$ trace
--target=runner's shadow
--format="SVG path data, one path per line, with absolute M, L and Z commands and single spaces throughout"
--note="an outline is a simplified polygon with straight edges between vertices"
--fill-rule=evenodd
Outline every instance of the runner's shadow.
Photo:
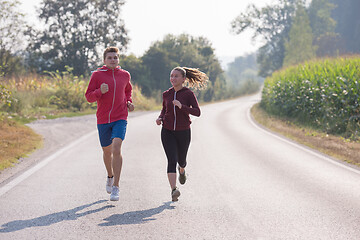
M 167 202 L 162 205 L 158 207 L 149 209 L 148 210 L 136 211 L 128 212 L 121 214 L 115 214 L 103 220 L 107 221 L 107 222 L 99 224 L 99 226 L 110 226 L 121 225 L 134 224 L 138 224 L 147 223 L 145 222 L 156 220 L 153 216 L 162 212 L 166 209 L 174 209 L 175 207 L 169 205 L 173 202 Z
M 76 213 L 93 205 L 99 204 L 108 201 L 106 200 L 100 200 L 93 203 L 88 204 L 77 207 L 69 210 L 51 214 L 32 219 L 24 220 L 17 220 L 3 224 L 1 227 L 0 232 L 13 232 L 21 230 L 26 228 L 44 226 L 49 226 L 56 223 L 69 220 L 75 220 L 86 215 L 96 213 L 104 210 L 115 206 L 111 205 L 107 205 L 97 209 L 91 210 L 81 213 Z

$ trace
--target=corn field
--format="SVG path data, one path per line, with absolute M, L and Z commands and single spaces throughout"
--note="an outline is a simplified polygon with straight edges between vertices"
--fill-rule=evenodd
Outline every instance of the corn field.
M 346 137 L 358 138 L 360 135 L 360 115 L 359 111 L 360 93 L 360 56 L 331 59 L 326 59 L 318 60 L 290 67 L 281 71 L 275 73 L 269 78 L 265 80 L 262 95 L 261 106 L 269 113 L 293 119 L 302 124 L 311 126 L 329 133 L 342 135 Z

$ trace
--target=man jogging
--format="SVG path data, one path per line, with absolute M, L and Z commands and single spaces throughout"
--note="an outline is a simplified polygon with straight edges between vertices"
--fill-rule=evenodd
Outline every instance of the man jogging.
M 106 180 L 106 191 L 110 194 L 110 201 L 119 201 L 119 183 L 122 166 L 121 146 L 125 136 L 127 124 L 128 111 L 134 111 L 134 106 L 132 103 L 132 86 L 130 82 L 130 73 L 120 68 L 119 63 L 119 49 L 115 47 L 108 47 L 103 53 L 104 66 L 93 72 L 85 95 L 88 102 L 97 102 L 97 125 L 100 143 L 103 151 L 103 158 L 108 176 Z

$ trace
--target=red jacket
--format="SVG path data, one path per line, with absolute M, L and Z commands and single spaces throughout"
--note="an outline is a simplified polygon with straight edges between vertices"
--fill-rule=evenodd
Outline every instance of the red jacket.
M 200 116 L 201 112 L 199 107 L 198 102 L 194 94 L 190 89 L 184 87 L 176 92 L 173 87 L 163 93 L 163 107 L 159 117 L 162 119 L 163 127 L 169 130 L 185 130 L 190 128 L 191 121 L 189 115 L 190 114 L 196 116 Z M 176 106 L 171 102 L 174 100 L 178 100 L 182 105 L 181 109 Z
M 100 124 L 109 123 L 120 120 L 126 120 L 128 115 L 127 102 L 128 101 L 132 102 L 131 96 L 132 92 L 132 86 L 130 82 L 130 73 L 118 67 L 112 70 L 104 66 L 92 73 L 88 87 L 85 96 L 88 102 L 93 102 L 97 101 L 97 123 Z M 104 94 L 101 93 L 100 87 L 102 83 L 106 83 L 109 87 L 109 91 Z

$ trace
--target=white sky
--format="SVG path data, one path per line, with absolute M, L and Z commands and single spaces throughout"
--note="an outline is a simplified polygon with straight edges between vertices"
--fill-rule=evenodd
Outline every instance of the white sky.
M 153 42 L 160 40 L 167 34 L 171 34 L 178 35 L 182 33 L 186 33 L 196 37 L 202 36 L 207 38 L 211 42 L 216 54 L 223 63 L 233 60 L 235 57 L 254 52 L 261 44 L 260 40 L 254 43 L 251 39 L 252 35 L 250 31 L 245 32 L 240 35 L 235 35 L 230 32 L 231 28 L 231 21 L 237 17 L 240 13 L 245 11 L 247 6 L 251 3 L 255 4 L 257 7 L 261 7 L 272 2 L 272 0 L 127 0 L 122 9 L 121 15 L 126 27 L 128 31 L 128 35 L 131 39 L 128 48 L 128 54 L 133 53 L 140 58 Z M 28 14 L 29 20 L 35 22 L 35 8 L 40 6 L 41 0 L 19 0 L 22 4 L 21 9 L 24 13 Z

